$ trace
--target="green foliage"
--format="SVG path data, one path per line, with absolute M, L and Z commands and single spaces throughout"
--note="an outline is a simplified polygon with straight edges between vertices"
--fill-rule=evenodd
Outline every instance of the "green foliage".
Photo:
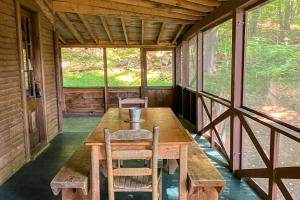
M 85 49 L 83 48 L 67 48 L 62 50 L 63 71 L 64 85 L 66 87 L 97 87 L 104 86 L 103 54 L 102 49 L 90 48 Z M 108 48 L 107 51 L 108 79 L 108 83 L 110 87 L 121 86 L 141 86 L 140 48 Z M 147 65 L 149 74 L 148 81 L 148 86 L 168 86 L 172 85 L 172 52 L 168 51 L 154 51 L 153 55 L 149 57 Z

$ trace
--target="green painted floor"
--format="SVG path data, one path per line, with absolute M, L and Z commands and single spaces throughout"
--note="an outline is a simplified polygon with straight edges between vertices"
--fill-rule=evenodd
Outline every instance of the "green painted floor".
M 28 163 L 15 174 L 5 183 L 0 188 L 0 200 L 47 200 L 60 199 L 60 196 L 54 196 L 50 188 L 50 182 L 55 175 L 68 159 L 88 134 L 96 125 L 99 121 L 101 117 L 89 116 L 69 116 L 64 118 L 64 134 L 60 134 L 52 140 L 50 146 L 35 160 Z M 209 148 L 209 143 L 204 139 L 198 136 L 195 138 L 221 173 L 226 179 L 226 185 L 224 191 L 220 194 L 220 199 L 240 200 L 253 200 L 260 199 L 256 193 L 243 181 L 234 178 L 228 169 L 228 165 L 220 154 L 215 150 Z M 163 200 L 173 200 L 178 199 L 178 172 L 173 175 L 163 174 Z M 116 199 L 123 200 L 144 200 L 151 199 L 151 194 L 143 193 L 120 193 L 116 195 Z M 101 199 L 107 199 L 106 179 L 102 176 L 101 183 Z

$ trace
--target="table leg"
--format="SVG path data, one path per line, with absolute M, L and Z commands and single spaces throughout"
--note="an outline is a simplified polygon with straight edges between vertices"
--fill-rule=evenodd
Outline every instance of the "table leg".
M 100 200 L 100 179 L 99 156 L 99 146 L 92 146 L 91 153 L 91 181 L 92 179 L 91 187 L 91 194 L 92 200 Z
M 179 180 L 179 199 L 182 200 L 186 200 L 187 198 L 187 189 L 186 185 L 187 177 L 187 162 L 188 150 L 188 146 L 185 144 L 184 144 L 180 146 L 180 166 L 179 171 L 180 169 Z

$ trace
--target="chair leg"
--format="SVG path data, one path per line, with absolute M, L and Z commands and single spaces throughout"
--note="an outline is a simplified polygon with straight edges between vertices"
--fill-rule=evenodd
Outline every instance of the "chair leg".
M 174 174 L 178 166 L 177 160 L 175 159 L 170 159 L 169 162 L 169 174 L 172 175 Z
M 162 192 L 162 177 L 159 182 L 159 190 L 158 188 L 159 194 L 159 200 L 162 200 L 163 193 Z

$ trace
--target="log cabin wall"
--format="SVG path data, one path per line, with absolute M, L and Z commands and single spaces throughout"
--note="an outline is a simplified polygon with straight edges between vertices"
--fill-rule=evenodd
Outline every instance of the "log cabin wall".
M 23 113 L 22 108 L 21 87 L 18 57 L 18 51 L 16 27 L 15 10 L 14 0 L 1 0 L 0 3 L 0 139 L 0 184 L 2 183 L 12 174 L 25 163 L 26 159 L 24 134 Z
M 54 50 L 54 41 L 53 28 L 48 20 L 45 16 L 42 16 L 41 21 L 41 29 L 42 53 L 43 51 L 42 57 L 44 70 L 45 96 L 46 113 L 47 135 L 48 140 L 54 137 L 58 132 L 58 118 L 57 111 L 58 113 L 57 104 L 56 81 L 55 63 Z
M 0 185 L 18 170 L 22 166 L 27 162 L 28 158 L 26 154 L 26 138 L 25 140 L 26 130 L 24 120 L 22 100 L 21 79 L 18 49 L 16 3 L 12 0 L 0 0 L 0 139 Z M 45 87 L 43 93 L 45 96 L 46 118 L 47 142 L 57 134 L 57 110 L 56 89 L 55 70 L 53 44 L 53 28 L 46 18 L 41 14 L 41 30 L 40 34 L 41 38 L 41 52 Z

